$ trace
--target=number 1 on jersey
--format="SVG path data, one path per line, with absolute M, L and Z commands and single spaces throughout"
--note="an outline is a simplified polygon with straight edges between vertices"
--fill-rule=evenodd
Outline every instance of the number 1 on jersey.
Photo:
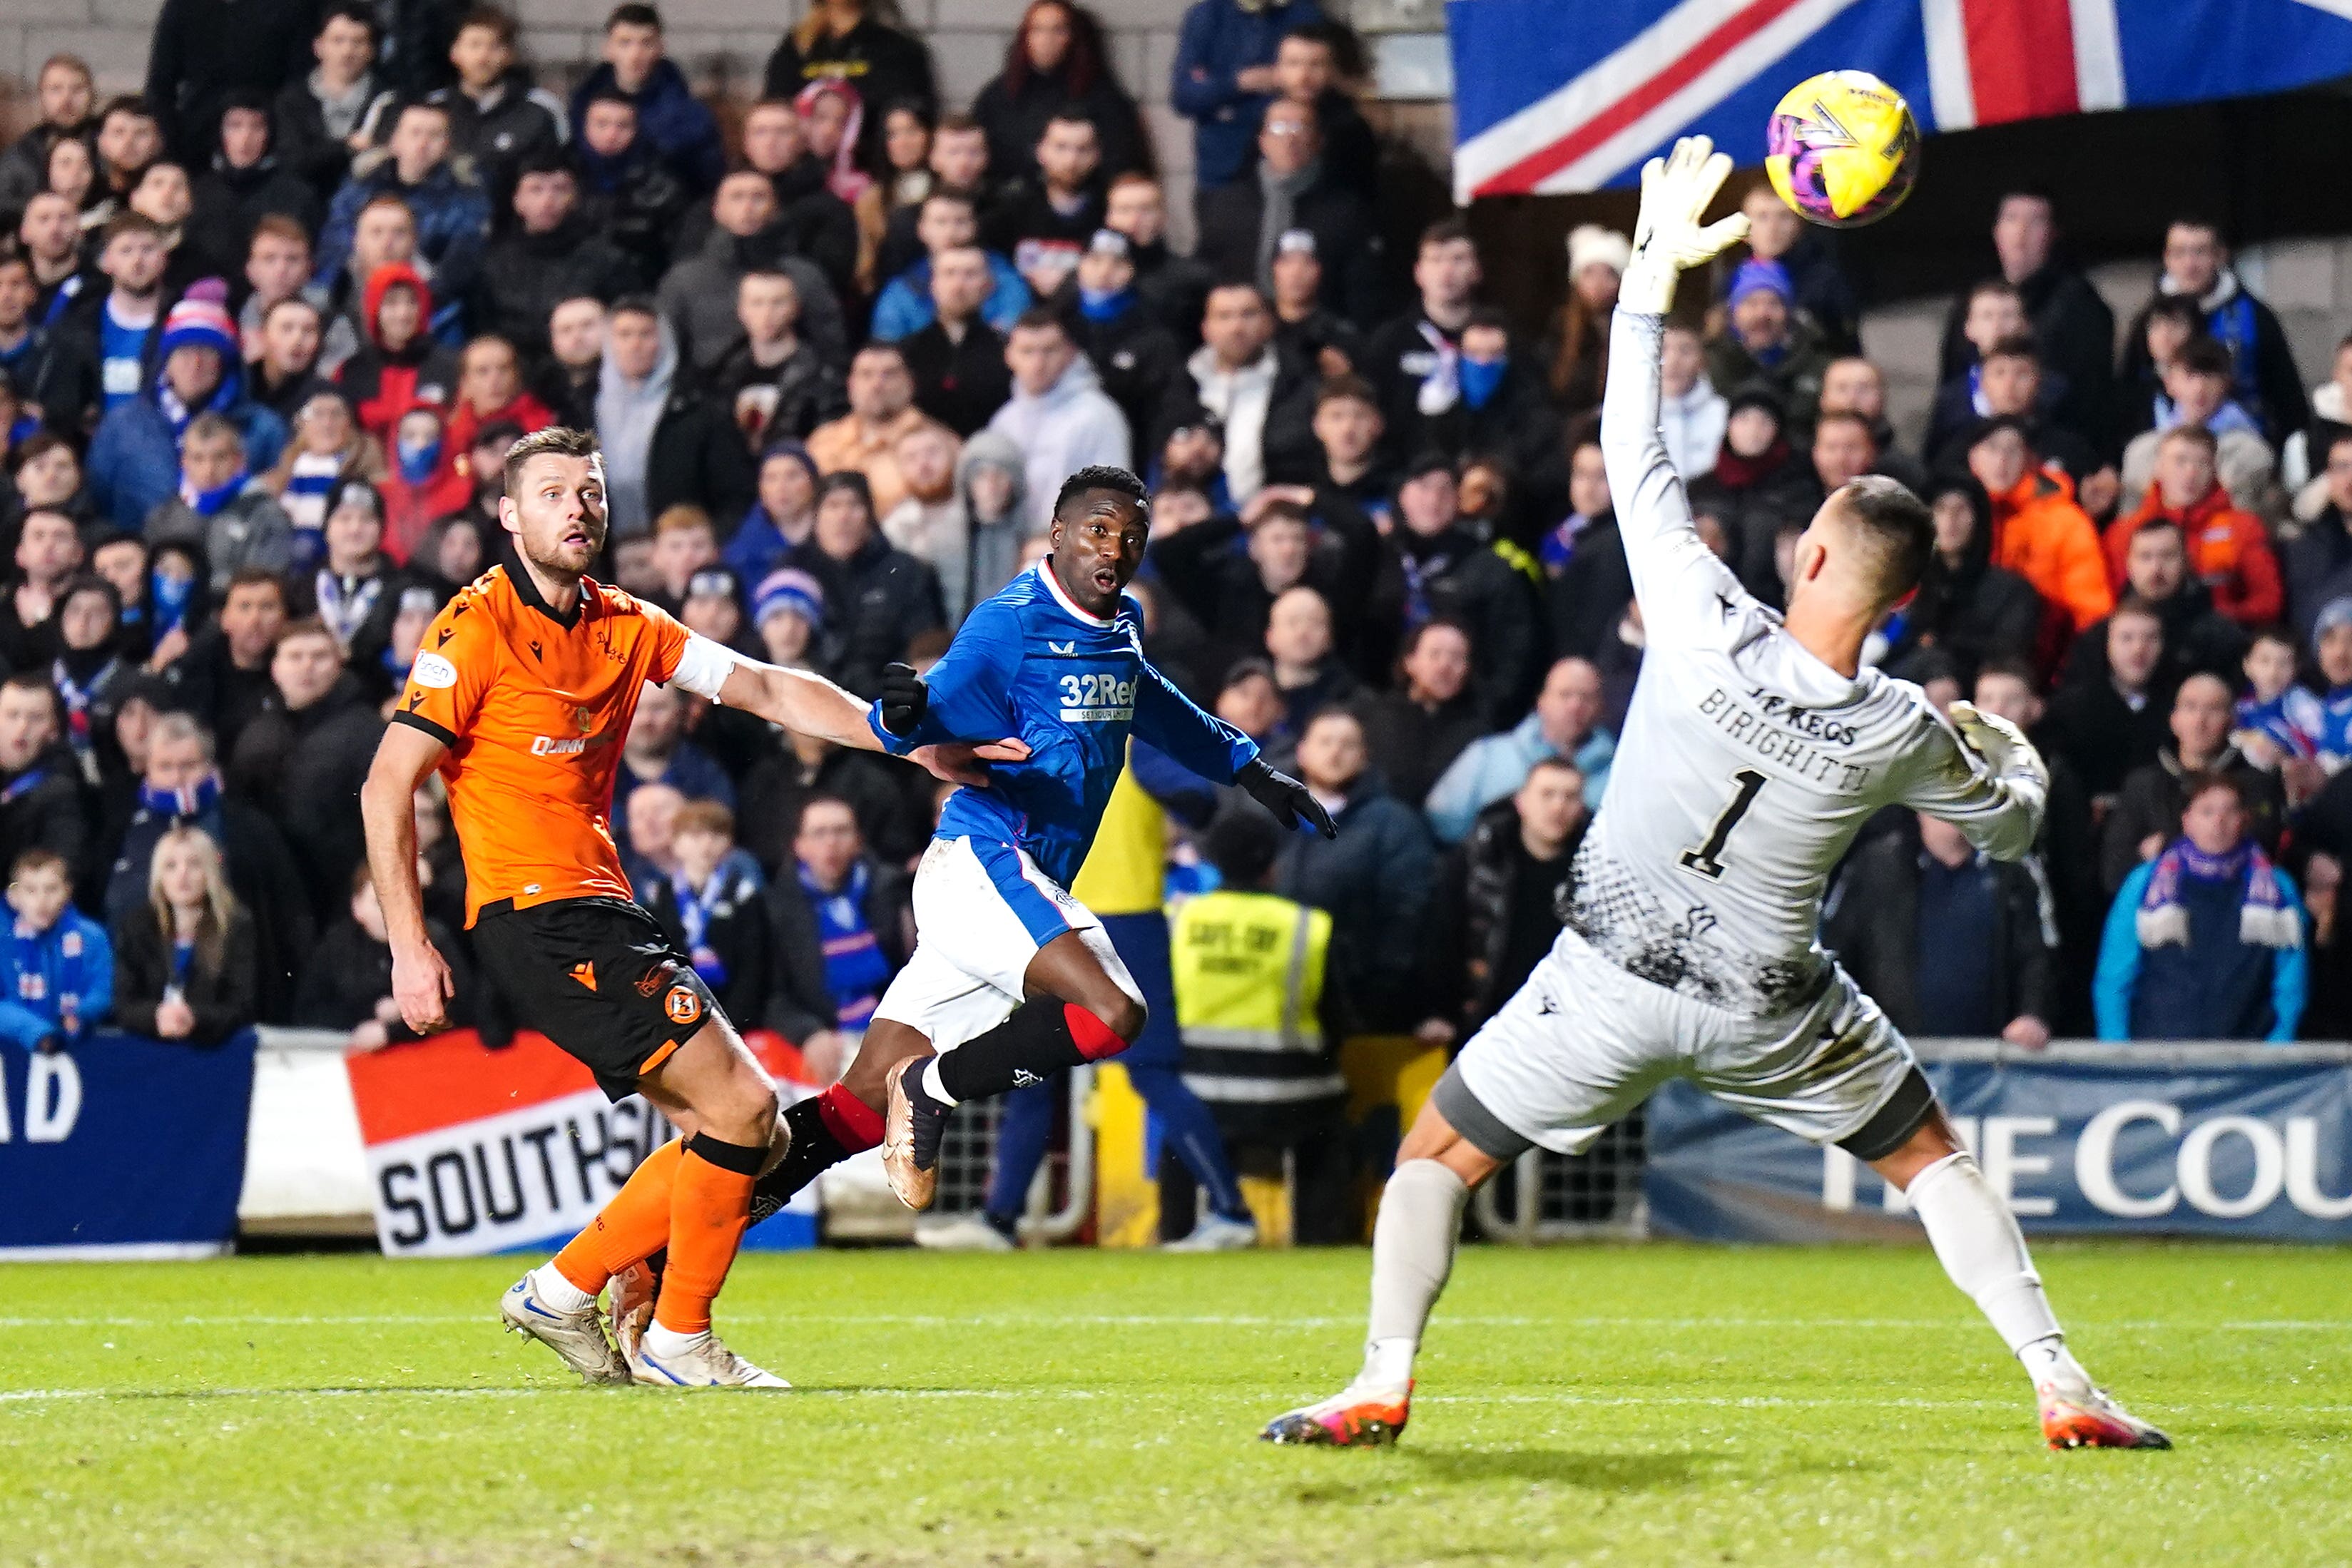
M 1717 817 L 1706 840 L 1700 846 L 1684 850 L 1679 858 L 1680 867 L 1710 879 L 1720 879 L 1726 868 L 1720 858 L 1731 833 L 1751 806 L 1768 778 L 1754 769 L 1741 769 L 1733 775 L 1738 789 Z

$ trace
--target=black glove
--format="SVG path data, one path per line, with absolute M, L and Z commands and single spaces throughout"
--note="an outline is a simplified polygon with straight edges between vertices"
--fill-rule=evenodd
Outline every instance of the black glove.
M 1328 839 L 1337 839 L 1337 828 L 1329 815 L 1300 782 L 1269 767 L 1262 759 L 1252 759 L 1236 775 L 1234 782 L 1268 810 L 1286 830 L 1295 828 L 1301 818 Z
M 880 699 L 883 726 L 891 734 L 904 739 L 912 735 L 928 710 L 928 691 L 925 683 L 910 665 L 893 662 L 883 668 Z

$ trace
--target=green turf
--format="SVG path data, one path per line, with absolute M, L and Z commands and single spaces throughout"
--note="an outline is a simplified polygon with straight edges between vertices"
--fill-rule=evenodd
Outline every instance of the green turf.
M 1429 1341 L 1412 1430 L 1397 1452 L 1277 1450 L 1252 1440 L 1270 1414 L 1332 1389 L 1353 1367 L 1368 1258 L 1360 1250 L 1177 1258 L 1080 1252 L 985 1258 L 846 1252 L 745 1259 L 721 1304 L 735 1345 L 800 1384 L 780 1395 L 579 1389 L 544 1351 L 498 1333 L 489 1312 L 515 1266 L 289 1257 L 173 1266 L 19 1266 L 0 1271 L 0 1561 L 13 1563 L 973 1562 L 1173 1563 L 2307 1563 L 2352 1561 L 2352 1263 L 2335 1252 L 2045 1245 L 2043 1272 L 2089 1365 L 2179 1442 L 2173 1454 L 2050 1454 L 2039 1446 L 2021 1375 L 1924 1250 L 1725 1250 L 1666 1247 L 1465 1252 Z

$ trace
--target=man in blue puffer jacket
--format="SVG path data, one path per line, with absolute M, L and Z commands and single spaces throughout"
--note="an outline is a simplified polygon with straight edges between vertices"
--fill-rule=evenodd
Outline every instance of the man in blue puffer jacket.
M 664 54 L 663 24 L 658 11 L 651 5 L 634 3 L 617 5 L 605 24 L 602 63 L 574 89 L 570 102 L 574 143 L 584 135 L 586 107 L 596 96 L 615 91 L 635 103 L 639 135 L 653 144 L 694 197 L 706 196 L 718 186 L 727 166 L 719 128 L 710 110 L 693 96 L 683 74 Z
M 1273 66 L 1282 37 L 1291 30 L 1324 20 L 1318 0 L 1196 0 L 1184 16 L 1171 73 L 1171 102 L 1176 110 L 1195 121 L 1195 175 L 1201 190 L 1222 186 L 1250 168 L 1260 117 L 1276 85 Z

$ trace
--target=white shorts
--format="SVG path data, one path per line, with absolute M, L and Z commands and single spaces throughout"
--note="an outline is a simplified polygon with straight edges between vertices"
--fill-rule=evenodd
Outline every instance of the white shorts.
M 1594 952 L 1574 931 L 1565 931 L 1511 1000 L 1469 1040 L 1449 1072 L 1477 1103 L 1464 1107 L 1457 1090 L 1438 1095 L 1439 1107 L 1473 1142 L 1501 1157 L 1475 1130 L 1479 1113 L 1523 1140 L 1564 1153 L 1578 1153 L 1671 1079 L 1681 1078 L 1748 1115 L 1821 1145 L 1841 1142 L 1864 1130 L 1882 1110 L 1915 1119 L 1891 1132 L 1900 1141 L 1933 1104 L 1908 1045 L 1878 1007 L 1835 965 L 1819 998 L 1799 1012 L 1771 1020 L 1746 1019 L 1640 979 Z
M 1143 998 L 1097 918 L 1015 846 L 963 837 L 933 840 L 919 865 L 911 892 L 919 941 L 908 964 L 890 984 L 873 1017 L 902 1023 L 925 1036 L 935 1050 L 943 1053 L 994 1027 L 1025 999 L 1025 972 L 1041 946 L 1073 930 L 1115 983 L 1139 1002 Z

